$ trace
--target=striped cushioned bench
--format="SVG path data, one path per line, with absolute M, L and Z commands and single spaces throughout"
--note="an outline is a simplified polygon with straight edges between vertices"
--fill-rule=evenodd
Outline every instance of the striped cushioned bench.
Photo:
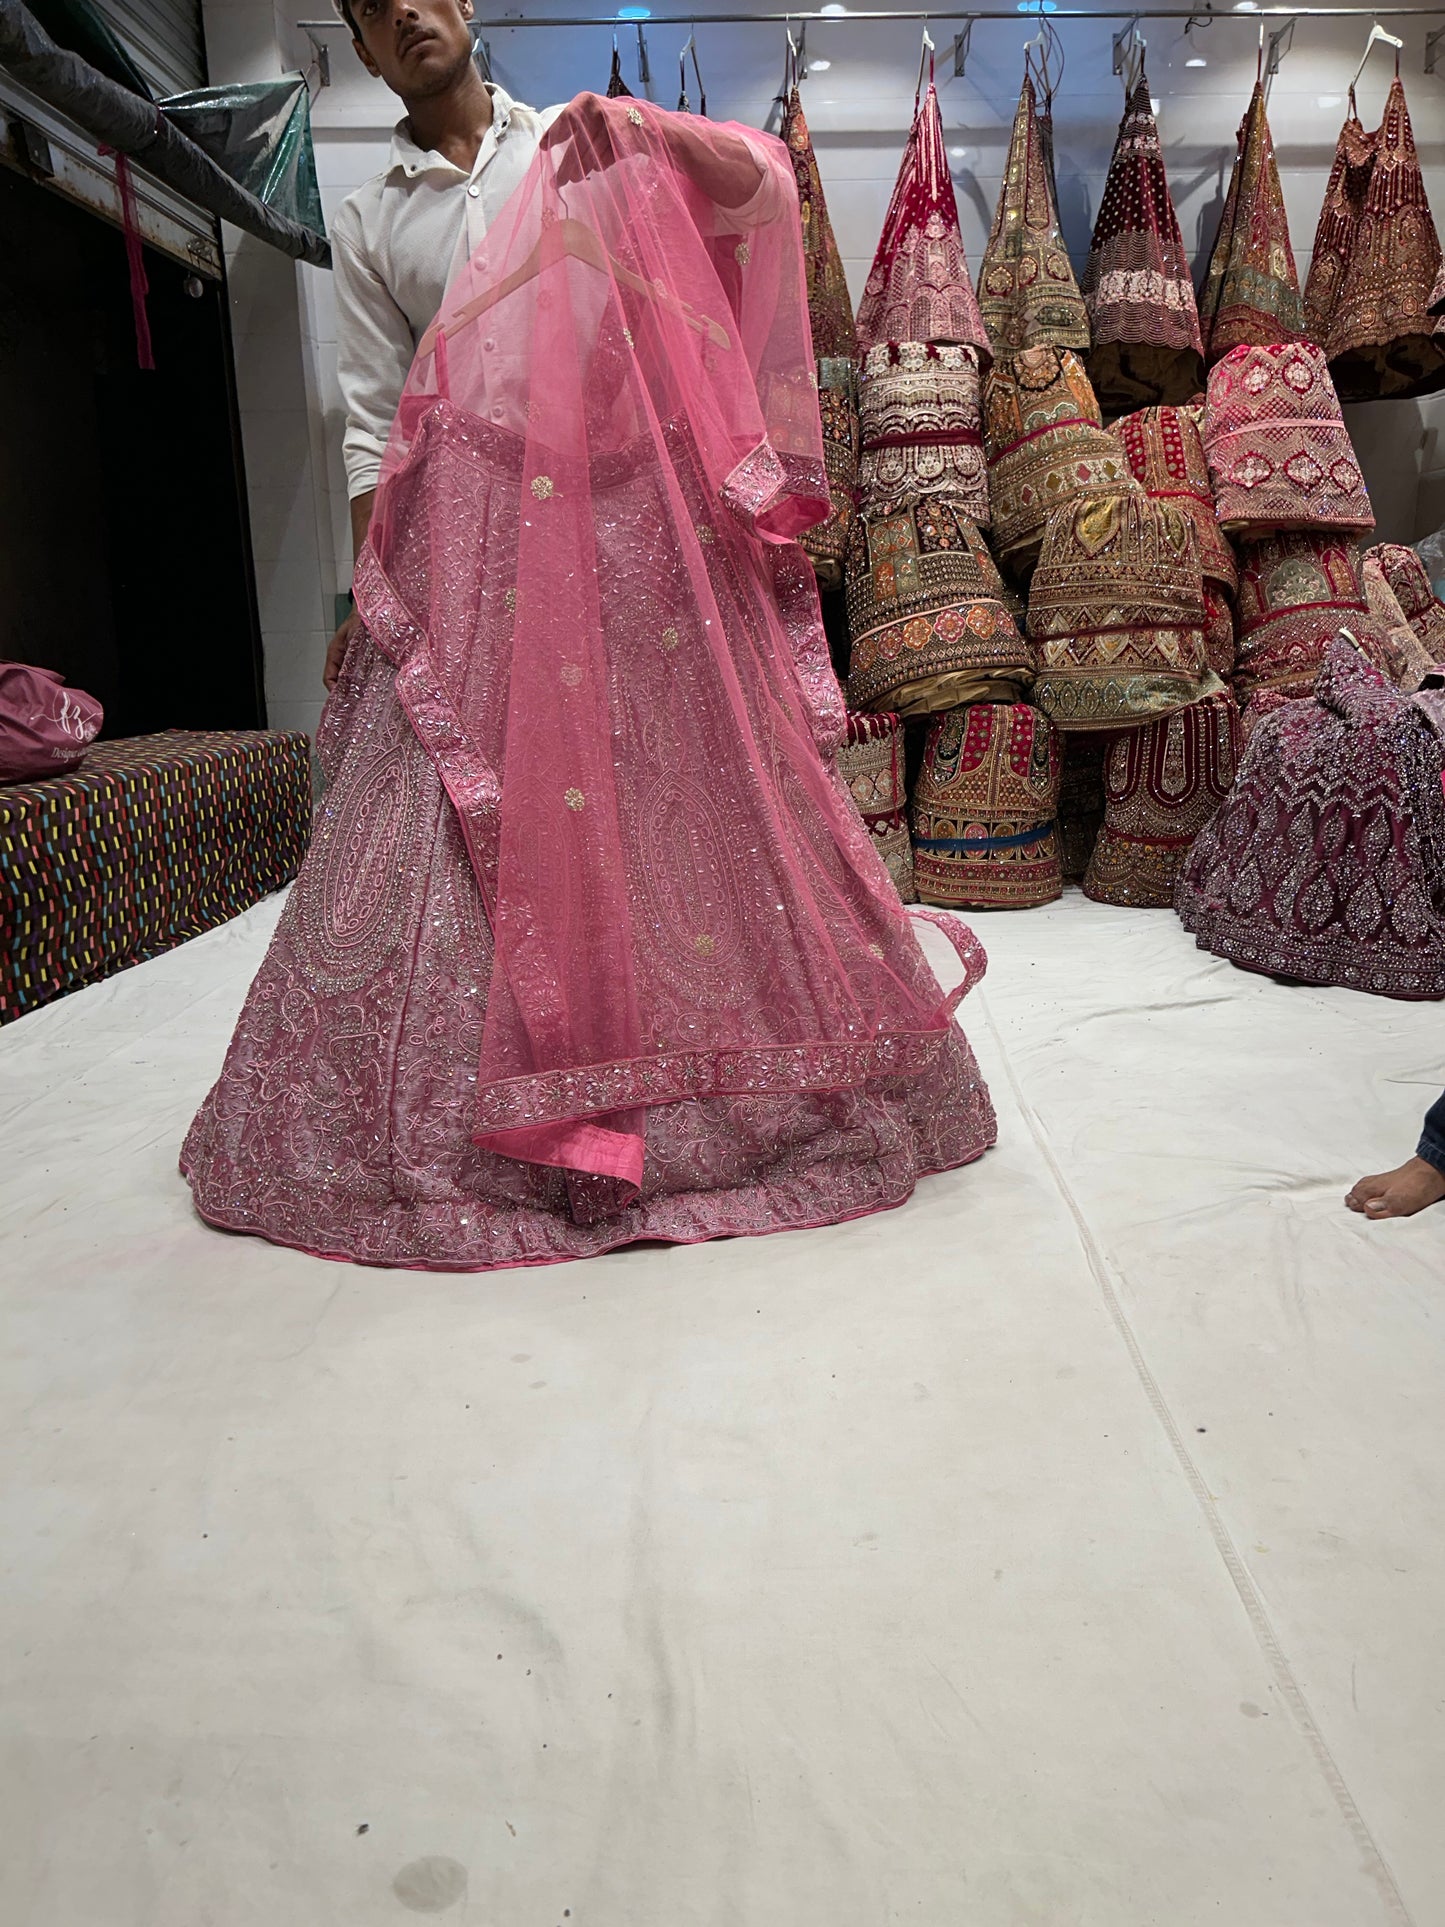
M 303 734 L 259 731 L 177 732 L 95 744 L 73 773 L 32 783 L 0 785 L 0 1023 L 174 946 L 229 919 L 294 878 L 308 843 L 312 797 L 308 739 Z

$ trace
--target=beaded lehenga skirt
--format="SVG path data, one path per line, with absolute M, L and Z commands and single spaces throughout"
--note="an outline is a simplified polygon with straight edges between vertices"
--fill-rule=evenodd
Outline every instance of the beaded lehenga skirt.
M 512 1160 L 472 1142 L 473 1106 L 492 951 L 489 925 L 452 805 L 394 693 L 395 670 L 364 637 L 351 649 L 316 742 L 327 780 L 310 851 L 245 1005 L 218 1081 L 193 1124 L 181 1158 L 199 1210 L 210 1223 L 330 1257 L 421 1268 L 476 1269 L 586 1257 L 638 1240 L 685 1242 L 833 1223 L 902 1203 L 919 1177 L 975 1160 L 995 1137 L 993 1111 L 968 1042 L 956 1025 L 923 1070 L 831 1092 L 712 1098 L 659 1105 L 647 1112 L 644 1174 L 636 1201 L 617 1214 L 595 1218 L 565 1171 Z

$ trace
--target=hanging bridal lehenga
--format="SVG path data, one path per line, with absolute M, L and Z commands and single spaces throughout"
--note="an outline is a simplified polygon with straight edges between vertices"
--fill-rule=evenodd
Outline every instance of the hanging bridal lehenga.
M 1128 95 L 1081 285 L 1090 320 L 1089 376 L 1106 416 L 1147 406 L 1188 402 L 1203 386 L 1203 347 L 1195 291 L 1169 187 L 1147 78 L 1141 60 L 1136 80 Z
M 796 51 L 789 38 L 781 137 L 791 158 L 798 197 L 808 311 L 819 396 L 830 505 L 828 519 L 803 534 L 802 544 L 824 589 L 841 588 L 843 565 L 856 507 L 859 460 L 858 371 L 859 345 L 843 263 L 833 232 L 814 150 L 799 92 Z
M 1257 80 L 1245 117 L 1238 129 L 1236 158 L 1198 306 L 1207 361 L 1212 364 L 1234 348 L 1300 340 L 1305 333 L 1303 307 L 1262 84 Z
M 565 112 L 421 343 L 403 397 L 355 590 L 366 633 L 353 645 L 318 736 L 328 780 L 311 850 L 182 1159 L 201 1213 L 214 1223 L 336 1258 L 462 1270 L 581 1257 L 644 1238 L 679 1242 L 842 1221 L 904 1200 L 919 1177 L 977 1159 L 995 1135 L 988 1095 L 951 1009 L 983 961 L 964 926 L 949 926 L 966 970 L 961 990 L 941 992 L 833 760 L 845 724 L 798 535 L 828 510 L 791 166 L 781 143 L 630 101 L 584 97 Z
M 1390 86 L 1379 129 L 1367 134 L 1357 117 L 1353 86 L 1327 188 L 1303 296 L 1309 333 L 1324 350 L 1341 401 L 1421 396 L 1445 387 L 1445 338 L 1429 310 L 1443 255 L 1427 199 L 1405 96 L 1397 73 Z
M 1026 71 L 1014 119 L 1003 186 L 980 269 L 980 306 L 994 352 L 1000 356 L 1040 344 L 1086 352 L 1090 343 L 1088 316 L 1062 237 L 1052 185 L 1052 135 L 1046 145 L 1039 126 L 1036 93 L 1031 75 Z

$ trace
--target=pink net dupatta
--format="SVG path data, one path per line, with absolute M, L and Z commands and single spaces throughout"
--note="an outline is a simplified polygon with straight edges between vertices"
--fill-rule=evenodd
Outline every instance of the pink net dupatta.
M 965 986 L 943 998 L 830 761 L 845 726 L 810 576 L 794 538 L 828 512 L 794 177 L 781 142 L 631 101 L 582 96 L 559 118 L 522 184 L 451 288 L 407 381 L 355 590 L 366 626 L 397 669 L 397 693 L 455 808 L 494 936 L 472 1135 L 489 1150 L 566 1170 L 606 1210 L 639 1185 L 647 1108 L 686 1099 L 836 1089 L 917 1071 L 943 1047 L 957 997 L 982 970 L 982 953 L 964 932 Z

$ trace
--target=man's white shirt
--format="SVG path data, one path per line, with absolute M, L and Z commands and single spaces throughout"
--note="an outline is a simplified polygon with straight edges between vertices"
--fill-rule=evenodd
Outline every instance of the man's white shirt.
M 406 119 L 394 129 L 388 166 L 343 201 L 330 225 L 337 310 L 338 375 L 346 413 L 344 456 L 349 496 L 354 497 L 376 487 L 384 452 L 417 342 L 437 313 L 454 272 L 476 247 L 530 166 L 543 134 L 563 108 L 556 106 L 540 112 L 513 100 L 497 85 L 489 83 L 494 115 L 469 174 L 435 151 L 423 151 L 413 142 Z
M 469 174 L 438 153 L 417 148 L 405 119 L 395 127 L 388 166 L 343 201 L 330 225 L 337 310 L 338 375 L 346 413 L 344 459 L 350 498 L 376 488 L 387 443 L 418 340 L 438 313 L 448 286 L 521 182 L 545 132 L 565 109 L 561 104 L 539 111 L 511 99 L 501 87 L 488 82 L 494 114 Z M 768 167 L 759 152 L 760 185 L 745 204 L 729 213 L 740 232 L 781 216 L 792 206 L 778 172 Z M 504 420 L 505 370 L 498 366 L 495 419 Z

